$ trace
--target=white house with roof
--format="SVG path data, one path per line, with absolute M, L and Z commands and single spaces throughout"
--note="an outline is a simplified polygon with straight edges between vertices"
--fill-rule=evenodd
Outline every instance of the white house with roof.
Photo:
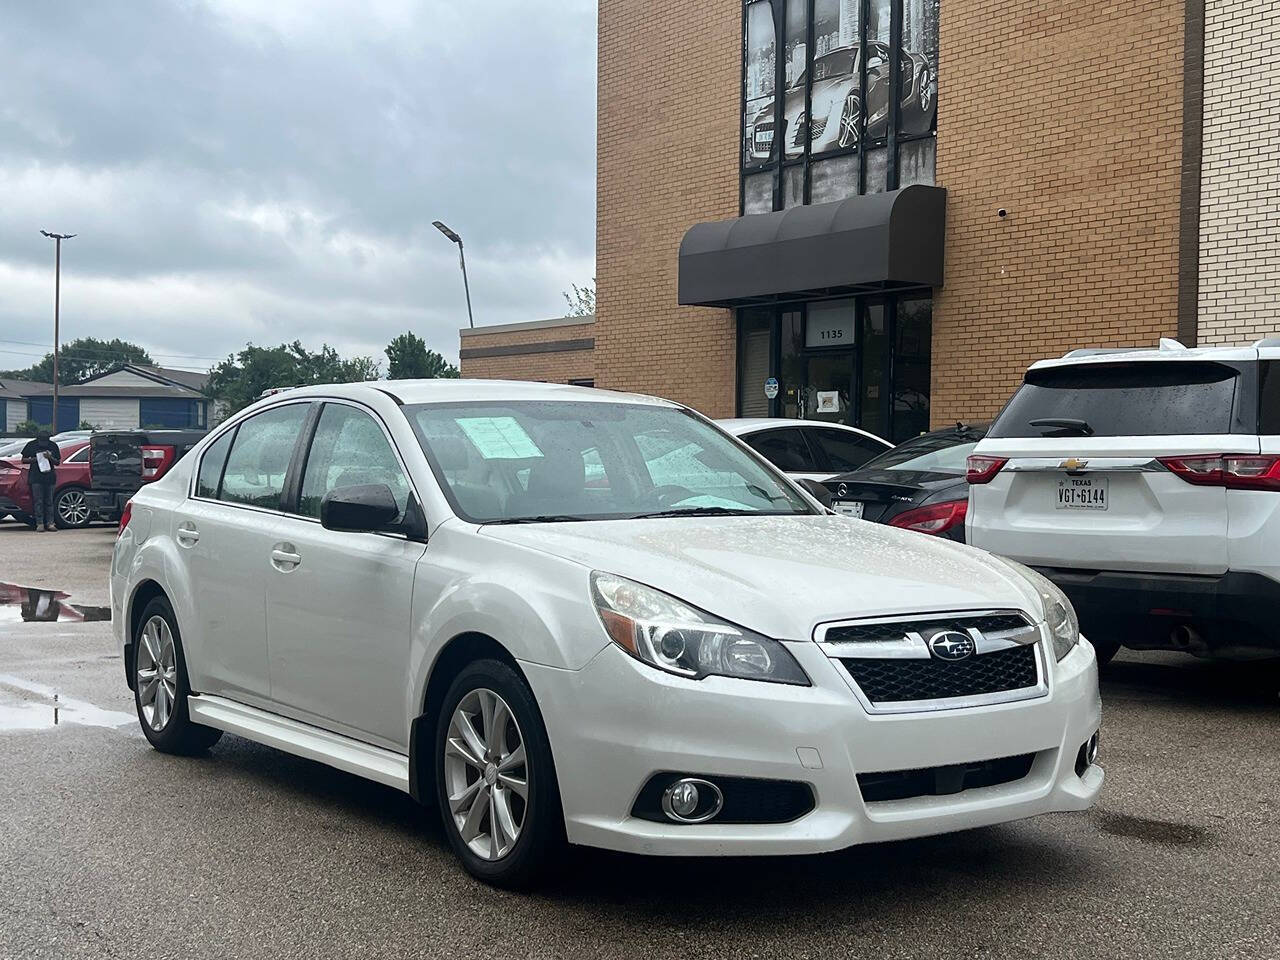
M 138 364 L 123 364 L 78 383 L 60 388 L 57 430 L 72 430 L 85 421 L 97 429 L 112 430 L 165 427 L 172 428 L 203 429 L 211 425 L 214 403 L 201 393 L 209 374 Z M 0 379 L 0 402 L 4 404 L 3 419 L 7 432 L 13 433 L 18 424 L 28 420 L 43 424 L 53 424 L 52 385 Z

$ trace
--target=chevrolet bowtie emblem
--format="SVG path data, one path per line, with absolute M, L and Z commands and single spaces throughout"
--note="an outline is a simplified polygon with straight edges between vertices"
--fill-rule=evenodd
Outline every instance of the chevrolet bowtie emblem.
M 1059 467 L 1070 472 L 1082 470 L 1087 467 L 1089 461 L 1086 459 L 1073 458 L 1062 460 Z

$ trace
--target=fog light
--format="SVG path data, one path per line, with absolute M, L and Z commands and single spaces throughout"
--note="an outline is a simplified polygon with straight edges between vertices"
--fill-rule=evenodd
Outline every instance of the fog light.
M 1094 765 L 1097 761 L 1099 750 L 1100 732 L 1095 732 L 1088 742 L 1086 756 L 1088 765 Z
M 713 819 L 723 807 L 723 797 L 721 791 L 711 782 L 695 778 L 682 778 L 669 785 L 663 793 L 661 804 L 663 812 L 669 819 L 684 823 L 700 823 Z

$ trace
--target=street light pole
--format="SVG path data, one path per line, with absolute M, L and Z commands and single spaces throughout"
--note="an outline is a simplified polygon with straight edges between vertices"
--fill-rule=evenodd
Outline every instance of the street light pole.
M 465 257 L 462 238 L 455 232 L 440 221 L 434 221 L 433 225 L 452 242 L 458 245 L 460 263 L 463 279 L 470 327 L 474 329 L 474 322 L 469 292 L 469 286 L 465 262 Z
M 59 347 L 60 305 L 60 258 L 61 242 L 77 235 L 61 235 L 41 230 L 42 235 L 55 241 L 55 322 L 53 348 L 52 399 L 52 434 L 58 434 L 59 381 L 58 372 Z

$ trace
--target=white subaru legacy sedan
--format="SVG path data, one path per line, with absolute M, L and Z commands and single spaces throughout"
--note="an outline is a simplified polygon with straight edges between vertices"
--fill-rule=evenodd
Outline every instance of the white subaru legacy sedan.
M 955 543 L 831 515 L 758 455 L 690 409 L 659 399 L 556 385 L 473 381 L 406 381 L 296 389 L 264 399 L 221 425 L 162 479 L 141 489 L 124 514 L 111 570 L 114 621 L 144 735 L 162 752 L 204 751 L 226 731 L 390 785 L 440 809 L 447 839 L 470 872 L 494 884 L 528 884 L 566 842 L 655 855 L 805 854 L 1090 807 L 1104 782 L 1096 760 L 1100 707 L 1095 656 L 1062 592 L 1029 569 Z

